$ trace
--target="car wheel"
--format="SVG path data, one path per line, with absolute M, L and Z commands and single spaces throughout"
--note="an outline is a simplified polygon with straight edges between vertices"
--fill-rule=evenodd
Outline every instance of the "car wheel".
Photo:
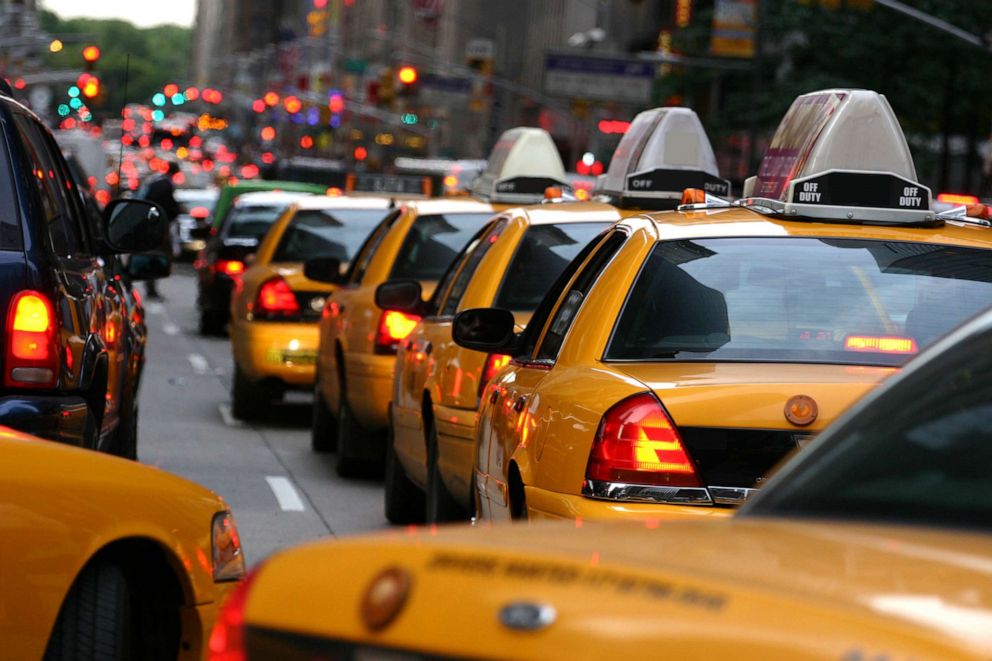
M 60 611 L 44 656 L 45 661 L 117 661 L 131 658 L 131 626 L 130 593 L 125 575 L 120 566 L 108 561 L 98 561 L 86 567 L 73 584 Z
M 423 523 L 425 509 L 424 494 L 407 476 L 397 457 L 390 432 L 387 442 L 386 451 L 384 489 L 384 509 L 387 520 L 391 523 L 401 525 Z
M 428 431 L 427 486 L 425 517 L 427 523 L 439 523 L 464 520 L 467 518 L 464 508 L 453 498 L 441 479 L 438 466 L 438 448 L 436 427 L 432 419 L 427 419 L 425 423 Z
M 268 394 L 263 387 L 253 383 L 242 373 L 239 367 L 235 364 L 232 389 L 232 416 L 244 420 L 257 419 L 266 409 L 269 402 Z
M 356 448 L 357 444 L 362 442 L 364 433 L 351 412 L 346 392 L 342 384 L 340 392 L 340 403 L 337 418 L 337 454 L 336 471 L 339 476 L 346 477 L 352 477 L 358 474 L 361 466 L 361 461 L 354 456 L 358 453 Z
M 322 395 L 318 380 L 314 388 L 313 415 L 311 429 L 311 447 L 314 452 L 332 452 L 336 450 L 338 445 L 337 430 L 337 421 L 327 406 Z
M 136 403 L 126 407 L 120 418 L 119 425 L 117 431 L 117 439 L 115 450 L 117 455 L 125 459 L 137 460 L 138 422 L 138 407 Z
M 222 314 L 216 311 L 210 310 L 201 310 L 199 316 L 199 331 L 201 335 L 208 336 L 216 336 L 223 335 L 225 331 L 225 321 Z

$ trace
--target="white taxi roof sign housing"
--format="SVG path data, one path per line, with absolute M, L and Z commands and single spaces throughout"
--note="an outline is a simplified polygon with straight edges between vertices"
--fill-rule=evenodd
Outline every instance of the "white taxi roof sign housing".
M 558 151 L 549 133 L 539 128 L 519 127 L 504 131 L 489 155 L 486 168 L 471 186 L 471 193 L 494 203 L 538 203 L 543 199 L 545 190 L 551 185 L 571 190 L 566 181 L 565 169 Z
M 614 152 L 608 171 L 598 182 L 594 194 L 603 194 L 612 198 L 619 206 L 657 209 L 674 208 L 679 202 L 685 188 L 700 188 L 712 195 L 730 197 L 730 181 L 720 178 L 714 152 L 700 120 L 693 110 L 681 107 L 660 107 L 638 113 Z
M 795 100 L 779 125 L 761 164 L 758 175 L 746 181 L 744 193 L 746 205 L 762 206 L 785 215 L 831 220 L 900 224 L 926 224 L 934 221 L 930 189 L 918 183 L 912 157 L 897 118 L 883 95 L 868 90 L 832 89 L 801 95 Z

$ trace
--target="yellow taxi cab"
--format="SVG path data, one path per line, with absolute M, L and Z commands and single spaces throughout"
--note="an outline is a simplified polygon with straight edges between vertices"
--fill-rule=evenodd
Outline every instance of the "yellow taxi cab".
M 453 314 L 468 308 L 494 306 L 513 311 L 516 326 L 521 329 L 554 282 L 580 250 L 608 226 L 645 208 L 674 209 L 687 185 L 697 186 L 713 195 L 729 195 L 729 183 L 717 177 L 716 159 L 700 120 L 690 108 L 654 108 L 638 115 L 614 156 L 610 177 L 634 172 L 652 184 L 638 189 L 637 198 L 616 196 L 615 206 L 598 203 L 547 204 L 509 210 L 493 219 L 458 257 L 431 301 L 422 302 L 417 282 L 392 280 L 379 286 L 378 297 L 400 302 L 400 306 L 379 306 L 423 317 L 400 348 L 396 364 L 390 414 L 391 438 L 387 443 L 385 496 L 385 515 L 392 523 L 465 519 L 473 514 L 474 439 L 479 399 L 486 382 L 511 359 L 509 355 L 495 353 L 485 354 L 461 348 L 450 339 Z
M 527 526 L 413 528 L 301 546 L 273 556 L 253 572 L 222 612 L 216 629 L 246 661 L 328 658 L 701 659 L 987 659 L 992 641 L 992 512 L 986 492 L 992 477 L 992 435 L 987 423 L 992 369 L 992 312 L 944 340 L 831 427 L 734 517 L 691 521 L 549 523 Z
M 885 98 L 871 91 L 833 90 L 800 96 L 780 124 L 756 179 L 748 180 L 745 198 L 732 205 L 724 201 L 623 220 L 579 255 L 519 335 L 510 311 L 494 308 L 461 311 L 452 322 L 453 338 L 465 348 L 514 356 L 483 392 L 476 433 L 476 514 L 485 521 L 524 518 L 694 518 L 725 515 L 759 489 L 772 468 L 929 343 L 992 302 L 992 233 L 976 225 L 945 221 L 930 209 L 930 190 L 918 183 L 904 136 Z
M 304 262 L 313 257 L 331 261 L 336 276 L 340 266 L 349 263 L 367 236 L 392 211 L 393 201 L 387 196 L 348 195 L 335 197 L 315 196 L 301 198 L 289 207 L 266 233 L 249 267 L 238 281 L 231 297 L 230 333 L 234 362 L 232 393 L 232 412 L 235 417 L 249 419 L 265 412 L 267 403 L 291 388 L 309 390 L 313 387 L 318 339 L 317 325 L 326 299 L 336 286 L 308 278 L 303 269 Z
M 201 659 L 220 603 L 243 573 L 245 567 L 238 534 L 228 508 L 220 498 L 204 488 L 160 470 L 129 461 L 55 443 L 0 427 L 0 656 L 6 659 L 65 659 L 97 661 L 162 658 Z
M 313 263 L 307 271 L 339 285 L 328 299 L 321 320 L 311 447 L 316 451 L 337 450 L 337 471 L 342 475 L 353 474 L 359 467 L 383 463 L 395 354 L 420 317 L 396 311 L 380 311 L 375 304 L 376 287 L 389 279 L 418 280 L 428 297 L 457 255 L 491 216 L 509 205 L 539 201 L 548 186 L 564 186 L 564 168 L 550 135 L 538 128 L 518 128 L 505 132 L 494 147 L 486 169 L 476 182 L 475 198 L 459 198 L 410 201 L 380 223 L 365 242 L 344 278 L 339 278 L 327 264 Z

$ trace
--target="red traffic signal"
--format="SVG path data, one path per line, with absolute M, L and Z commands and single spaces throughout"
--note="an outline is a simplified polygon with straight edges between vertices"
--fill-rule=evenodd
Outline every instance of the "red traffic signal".
M 95 99 L 100 93 L 100 80 L 95 76 L 87 76 L 80 87 L 80 89 L 82 96 L 88 99 Z
M 101 54 L 100 50 L 97 46 L 93 45 L 87 45 L 82 51 L 83 59 L 87 62 L 91 63 L 95 63 L 99 59 Z

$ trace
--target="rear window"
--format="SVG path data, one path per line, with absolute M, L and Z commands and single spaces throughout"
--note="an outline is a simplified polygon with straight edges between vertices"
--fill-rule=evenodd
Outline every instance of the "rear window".
M 416 219 L 406 236 L 394 264 L 390 279 L 440 280 L 449 266 L 481 227 L 494 214 L 487 212 L 422 215 Z
M 226 236 L 232 238 L 250 238 L 258 240 L 262 238 L 269 228 L 288 207 L 284 205 L 276 206 L 239 206 L 234 208 L 229 215 Z
M 383 218 L 389 213 L 389 209 L 326 209 L 322 210 L 299 210 L 286 229 L 273 258 L 273 262 L 302 262 L 314 257 L 336 257 L 344 263 L 350 262 L 366 238 Z
M 575 258 L 579 251 L 610 225 L 610 221 L 603 222 L 569 223 L 530 226 L 521 241 L 508 268 L 493 306 L 516 311 L 533 311 L 571 260 Z
M 606 359 L 808 362 L 897 366 L 977 312 L 992 305 L 992 251 L 908 242 L 797 238 L 749 239 L 742 238 L 661 242 L 656 245 L 633 286 L 606 353 Z

